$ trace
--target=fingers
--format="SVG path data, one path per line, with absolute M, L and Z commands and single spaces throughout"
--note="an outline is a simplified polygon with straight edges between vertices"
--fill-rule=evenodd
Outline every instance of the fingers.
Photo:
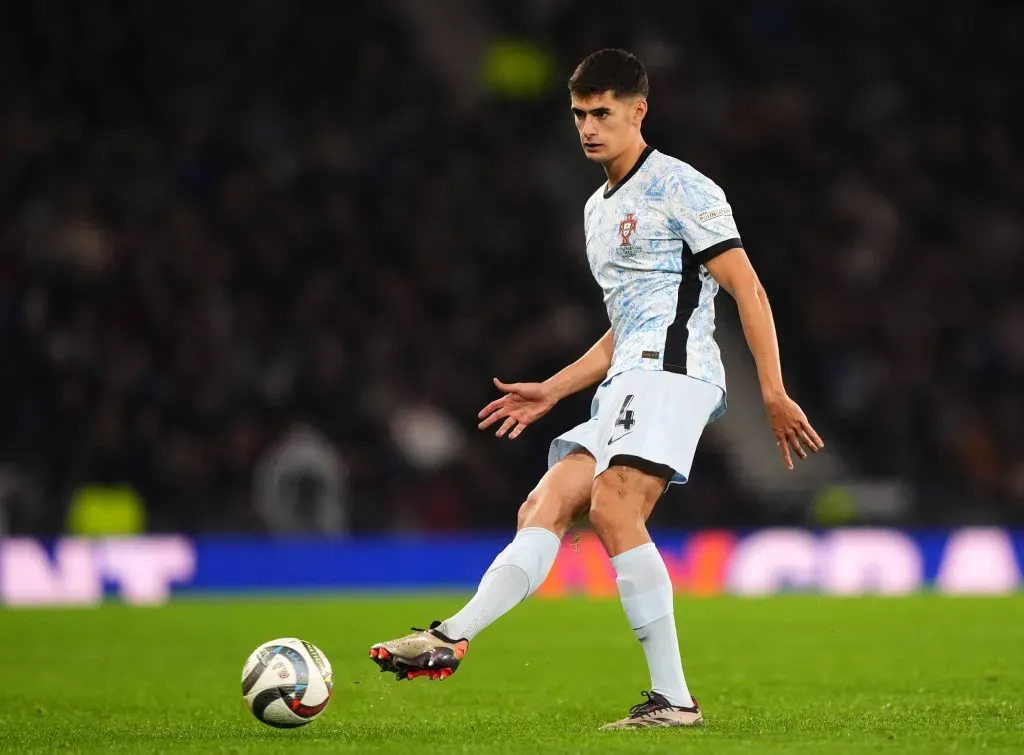
M 807 453 L 801 444 L 800 440 L 795 431 L 792 430 L 788 431 L 786 436 L 788 444 L 797 455 L 803 460 L 807 460 Z
M 512 393 L 517 392 L 520 384 L 516 383 L 510 384 L 505 383 L 495 377 L 493 381 L 497 388 L 505 393 Z
M 500 406 L 478 424 L 478 429 L 483 430 L 491 426 L 500 419 L 508 416 L 508 408 Z
M 806 445 L 812 452 L 816 453 L 823 449 L 824 443 L 813 429 L 804 422 L 797 432 L 798 437 L 802 443 Z
M 794 469 L 792 452 L 805 461 L 808 457 L 807 448 L 813 453 L 817 453 L 824 447 L 824 443 L 808 422 L 805 415 L 795 403 L 789 401 L 789 411 L 779 413 L 773 417 L 772 424 L 783 461 L 788 470 Z
M 797 433 L 797 438 L 813 452 L 816 453 L 819 449 L 818 447 L 803 428 L 800 428 Z
M 793 470 L 794 467 L 790 453 L 790 450 L 788 442 L 783 442 L 786 438 L 780 438 L 777 442 L 783 462 L 788 470 Z
M 514 417 L 508 416 L 496 433 L 496 437 L 504 437 L 507 432 L 517 424 L 517 421 Z
M 505 396 L 490 402 L 484 409 L 479 412 L 478 417 L 483 420 L 478 424 L 478 428 L 482 430 L 488 428 L 498 420 L 508 416 L 511 410 L 509 396 Z
M 803 461 L 809 457 L 805 446 L 810 449 L 812 453 L 817 453 L 824 445 L 820 438 L 808 424 L 802 423 L 797 429 L 789 429 L 777 434 L 777 443 L 784 463 L 791 471 L 794 467 L 791 452 L 795 452 Z
M 508 416 L 495 434 L 499 438 L 507 435 L 510 440 L 517 439 L 530 423 L 530 419 L 524 416 Z
M 478 418 L 482 419 L 486 416 L 503 408 L 505 404 L 506 397 L 503 397 L 493 400 L 482 409 L 478 414 Z
M 824 443 L 810 424 L 805 420 L 801 421 L 802 431 L 806 433 L 814 443 L 817 451 L 824 447 Z

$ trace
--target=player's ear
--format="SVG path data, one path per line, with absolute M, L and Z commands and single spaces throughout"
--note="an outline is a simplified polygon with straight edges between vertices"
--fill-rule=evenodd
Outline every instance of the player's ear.
M 640 125 L 647 113 L 648 109 L 648 104 L 646 98 L 638 97 L 635 101 L 633 107 L 633 119 L 635 125 Z

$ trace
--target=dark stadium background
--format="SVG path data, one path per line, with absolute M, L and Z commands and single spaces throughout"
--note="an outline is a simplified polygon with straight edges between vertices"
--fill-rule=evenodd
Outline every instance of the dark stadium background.
M 581 155 L 567 110 L 565 81 L 579 59 L 599 46 L 627 47 L 648 63 L 653 95 L 644 134 L 651 144 L 692 164 L 724 186 L 777 317 L 787 386 L 829 444 L 829 454 L 783 477 L 743 350 L 725 355 L 733 410 L 703 441 L 689 486 L 672 492 L 655 523 L 677 527 L 881 522 L 908 526 L 1024 522 L 1024 166 L 1022 96 L 1024 6 L 1009 2 L 866 3 L 840 0 L 701 3 L 542 2 L 60 2 L 5 3 L 0 24 L 0 533 L 51 534 L 131 528 L 160 532 L 357 531 L 511 529 L 517 505 L 544 470 L 549 438 L 588 416 L 589 394 L 571 398 L 513 444 L 475 431 L 476 411 L 494 395 L 490 379 L 540 380 L 580 354 L 608 327 L 599 292 L 584 262 L 581 206 L 604 176 Z M 740 345 L 733 306 L 719 296 L 722 336 Z

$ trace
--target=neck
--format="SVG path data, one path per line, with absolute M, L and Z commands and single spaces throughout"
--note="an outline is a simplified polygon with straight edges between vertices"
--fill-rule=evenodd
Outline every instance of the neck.
M 609 189 L 614 187 L 622 180 L 635 164 L 647 146 L 646 142 L 640 137 L 635 144 L 625 150 L 618 156 L 603 166 L 605 168 Z

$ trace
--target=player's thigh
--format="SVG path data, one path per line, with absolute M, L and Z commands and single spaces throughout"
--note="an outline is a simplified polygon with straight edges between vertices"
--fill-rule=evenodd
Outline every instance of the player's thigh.
M 596 528 L 611 527 L 644 523 L 650 516 L 656 504 L 667 488 L 674 471 L 671 467 L 636 456 L 622 454 L 612 457 L 607 468 L 595 478 L 592 485 L 590 518 Z
M 553 465 L 545 474 L 520 508 L 517 527 L 543 527 L 563 536 L 575 518 L 585 513 L 589 507 L 595 467 L 595 459 L 589 452 L 581 448 L 571 453 Z

